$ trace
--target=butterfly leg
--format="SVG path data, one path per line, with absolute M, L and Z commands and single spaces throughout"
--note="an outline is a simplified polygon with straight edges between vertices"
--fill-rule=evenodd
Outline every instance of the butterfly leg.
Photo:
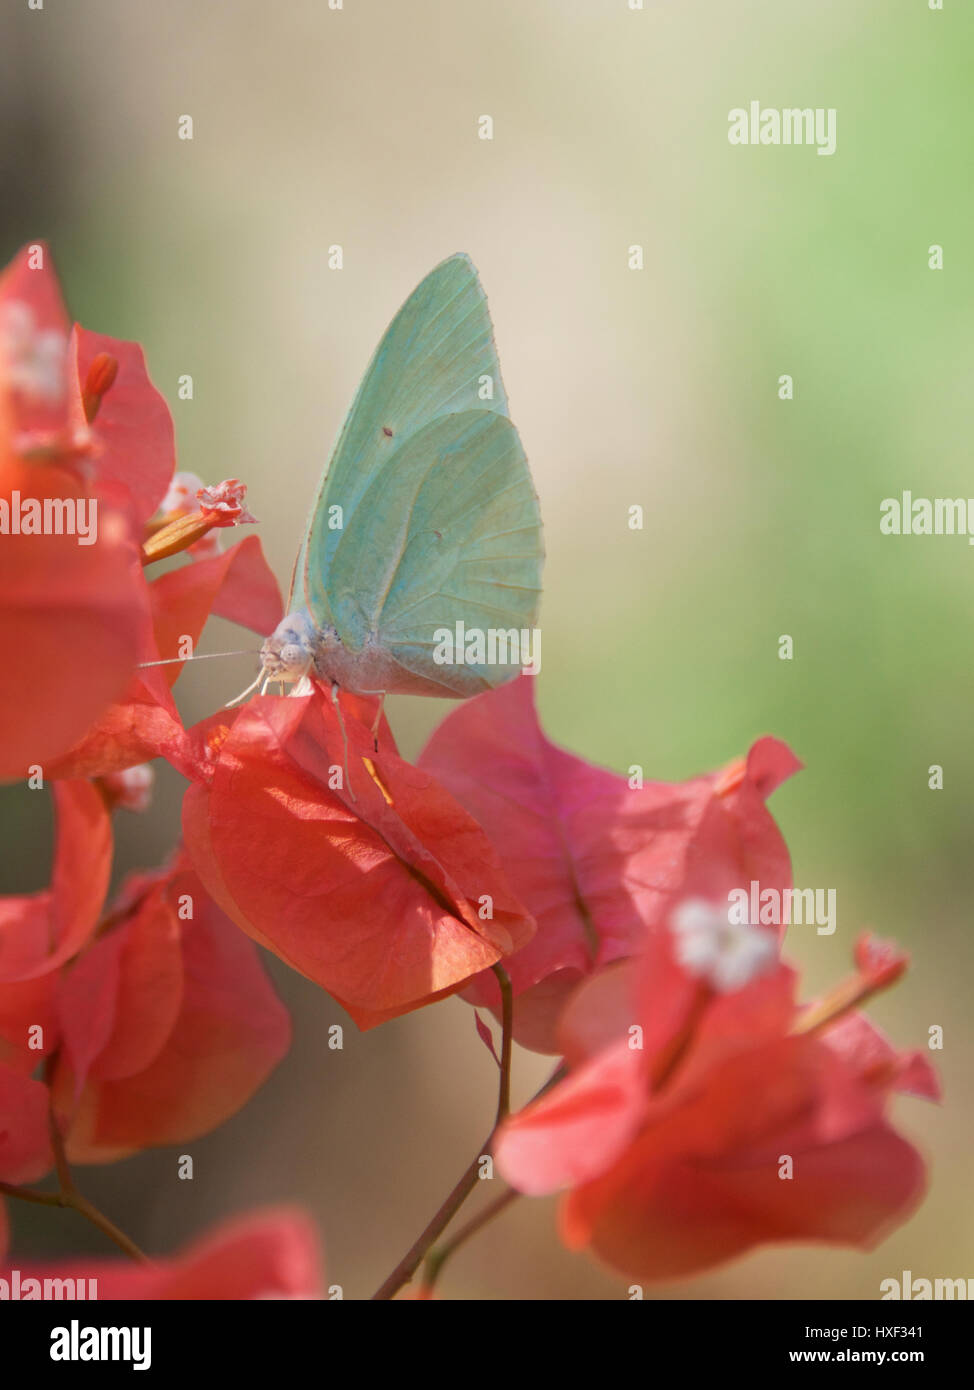
M 349 770 L 347 733 L 339 699 L 339 683 L 333 679 L 331 688 L 332 698 L 336 711 L 343 741 L 345 783 L 351 800 L 356 801 L 357 799 L 351 786 Z
M 378 737 L 377 739 L 378 728 L 382 717 L 384 705 L 384 701 L 388 692 L 385 690 L 368 690 L 360 689 L 356 693 L 360 695 L 375 695 L 380 696 L 376 714 L 370 729 L 372 735 L 374 751 L 378 753 Z
M 378 753 L 378 729 L 383 714 L 384 702 L 387 691 L 378 692 L 379 696 L 377 711 L 370 730 L 373 740 L 374 751 Z
M 225 708 L 233 708 L 241 704 L 261 683 L 265 674 L 263 667 L 258 676 L 244 691 L 231 701 L 226 702 Z

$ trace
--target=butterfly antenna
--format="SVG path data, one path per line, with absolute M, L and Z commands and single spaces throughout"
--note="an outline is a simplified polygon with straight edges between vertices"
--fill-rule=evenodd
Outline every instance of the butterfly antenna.
M 196 654 L 183 657 L 170 658 L 138 663 L 136 669 L 142 669 L 169 664 L 183 663 L 196 660 L 221 658 L 246 654 L 257 654 L 260 649 L 241 649 L 236 651 L 217 653 Z
M 349 769 L 347 733 L 338 695 L 339 688 L 337 682 L 332 682 L 332 698 L 337 714 L 343 741 L 344 755 L 345 783 L 352 801 L 357 800 L 351 785 Z

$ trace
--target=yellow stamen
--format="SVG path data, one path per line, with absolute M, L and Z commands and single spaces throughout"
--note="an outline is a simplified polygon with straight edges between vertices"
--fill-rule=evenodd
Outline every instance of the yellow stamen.
M 370 776 L 382 794 L 387 804 L 391 806 L 394 804 L 393 799 L 386 787 L 379 776 L 374 764 L 371 759 L 363 755 L 361 759 L 367 770 Z

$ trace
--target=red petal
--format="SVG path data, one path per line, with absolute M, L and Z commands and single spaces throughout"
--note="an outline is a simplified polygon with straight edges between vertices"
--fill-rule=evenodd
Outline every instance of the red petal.
M 83 394 L 89 370 L 99 354 L 106 353 L 118 362 L 117 376 L 103 398 L 91 428 L 95 443 L 94 476 L 98 491 L 128 509 L 134 534 L 140 537 L 145 521 L 154 513 L 165 494 L 176 462 L 172 420 L 166 403 L 149 379 L 141 346 L 75 327 L 69 347 L 69 368 L 72 385 L 70 419 L 79 428 L 85 424 Z
M 94 944 L 57 982 L 58 1015 L 64 1043 L 64 1057 L 73 1069 L 75 1102 L 79 1096 L 91 1064 L 105 1046 L 112 1031 L 119 990 L 121 952 L 128 936 L 123 926 Z
M 271 631 L 277 623 L 282 605 L 277 584 L 266 562 L 259 538 L 250 537 L 222 554 L 168 571 L 146 587 L 152 611 L 152 629 L 143 631 L 142 661 L 167 660 L 177 656 L 187 637 L 195 649 L 211 611 L 260 632 Z M 169 690 L 183 669 L 184 662 L 142 671 L 133 679 L 120 701 L 111 707 L 76 746 L 50 770 L 50 776 L 103 776 L 162 755 L 189 778 L 197 772 L 197 759 Z
M 648 1105 L 645 1055 L 629 1047 L 628 1041 L 619 1041 L 576 1070 L 544 1096 L 503 1124 L 494 1147 L 496 1161 L 504 1178 L 522 1192 L 537 1196 L 584 1182 L 605 1172 L 625 1151 L 637 1132 Z
M 493 1059 L 498 1066 L 502 1065 L 501 1060 L 498 1055 L 494 1045 L 493 1037 L 489 1027 L 482 1019 L 479 1013 L 475 1011 L 474 1015 L 477 1034 L 484 1045 L 490 1053 Z
M 261 964 L 257 952 L 208 897 L 192 873 L 178 873 L 166 890 L 171 909 L 187 897 L 192 900 L 193 919 L 182 920 L 183 988 L 179 1011 L 163 1046 L 142 1070 L 126 1076 L 124 1037 L 137 1038 L 144 1022 L 133 999 L 121 1017 L 123 1029 L 112 1040 L 105 1066 L 116 1079 L 102 1079 L 93 1067 L 67 1141 L 69 1157 L 81 1162 L 101 1162 L 146 1146 L 188 1141 L 215 1128 L 248 1101 L 284 1055 L 290 1042 L 290 1021 Z M 64 1109 L 71 1082 L 67 1073 L 58 1077 L 59 1109 Z M 142 961 L 143 990 L 158 962 Z
M 398 1011 L 453 987 L 525 941 L 534 925 L 510 893 L 498 861 L 483 832 L 433 779 L 403 761 L 384 743 L 376 754 L 369 731 L 345 709 L 351 776 L 357 800 L 328 785 L 343 777 L 344 748 L 331 698 L 320 690 L 306 699 L 259 698 L 241 711 L 219 751 L 208 796 L 209 826 L 203 824 L 201 796 L 187 798 L 184 826 L 188 848 L 207 886 L 245 931 L 337 997 L 368 1013 Z M 493 898 L 493 919 L 480 920 L 479 903 L 485 893 Z
M 779 1179 L 777 1161 L 770 1156 L 757 1166 L 730 1161 L 725 1167 L 689 1160 L 675 1163 L 654 1163 L 651 1133 L 630 1149 L 624 1162 L 603 1178 L 571 1193 L 563 1203 L 560 1224 L 563 1239 L 570 1248 L 588 1247 L 602 1259 L 629 1276 L 649 1280 L 686 1277 L 733 1258 L 760 1243 L 805 1240 L 870 1248 L 912 1212 L 924 1188 L 923 1162 L 913 1147 L 881 1122 L 838 1143 L 794 1154 L 794 1179 Z
M 37 328 L 41 330 L 56 330 L 67 334 L 70 323 L 48 244 L 42 241 L 28 244 L 21 249 L 0 275 L 0 305 L 13 301 L 23 302 L 31 307 Z M 29 263 L 33 247 L 41 247 L 43 254 L 43 267 L 31 270 Z
M 266 559 L 259 537 L 250 535 L 226 553 L 232 558 L 213 605 L 212 612 L 264 636 L 274 631 L 284 612 L 283 601 L 278 583 Z
M 822 1042 L 838 1054 L 865 1079 L 917 1097 L 936 1101 L 942 1097 L 939 1078 L 927 1055 L 919 1051 L 902 1052 L 891 1043 L 874 1023 L 861 1013 L 847 1013 L 823 1029 L 819 1035 Z
M 622 1038 L 634 1024 L 642 1027 L 636 1013 L 635 990 L 636 976 L 633 961 L 621 959 L 584 978 L 574 991 L 558 1020 L 557 1033 L 559 1048 L 569 1066 L 576 1066 Z
M 784 742 L 771 736 L 765 736 L 756 741 L 747 755 L 747 776 L 762 800 L 766 800 L 783 782 L 802 769 L 804 765 Z
M 48 247 L 42 242 L 25 245 L 0 275 L 0 334 L 8 336 L 12 314 L 27 318 L 27 330 L 38 336 L 45 335 L 59 348 L 47 369 L 56 388 L 54 395 L 26 393 L 10 380 L 13 363 L 0 357 L 0 394 L 6 398 L 10 382 L 10 433 L 17 434 L 36 431 L 61 433 L 66 418 L 68 318 Z M 42 267 L 32 269 L 29 262 L 35 260 L 38 247 L 42 255 Z
M 134 670 L 148 613 L 135 552 L 125 538 L 119 517 L 99 508 L 97 543 L 81 546 L 73 535 L 5 535 L 0 546 L 0 647 L 8 656 L 0 666 L 0 778 L 26 777 L 28 765 L 47 765 L 66 752 L 124 689 Z M 75 496 L 77 488 L 62 471 L 39 465 L 34 468 L 31 496 Z
M 33 1181 L 44 1174 L 52 1166 L 53 1158 L 50 1147 L 48 1117 L 48 1094 L 46 1086 L 0 1063 L 0 1181 L 18 1184 Z
M 313 1299 L 322 1297 L 324 1278 L 317 1234 L 309 1217 L 299 1209 L 279 1208 L 253 1212 L 223 1222 L 180 1254 L 142 1264 L 122 1259 L 94 1260 L 88 1255 L 67 1258 L 56 1266 L 21 1267 L 21 1277 L 96 1279 L 99 1300 L 206 1300 Z M 9 1279 L 9 1269 L 2 1272 Z
M 715 801 L 719 774 L 679 784 L 653 783 L 632 790 L 625 778 L 593 766 L 547 742 L 535 714 L 532 678 L 525 677 L 465 703 L 438 728 L 420 759 L 480 822 L 501 854 L 515 890 L 538 920 L 538 932 L 531 944 L 511 961 L 508 969 L 518 996 L 547 980 L 548 988 L 530 995 L 527 1030 L 515 1022 L 517 1040 L 543 1051 L 558 1052 L 553 1026 L 558 1013 L 582 974 L 641 948 L 646 926 L 659 921 L 696 870 L 701 857 L 695 842 L 708 807 Z M 765 883 L 790 883 L 790 865 L 784 844 L 746 764 L 741 770 L 738 789 L 724 801 L 738 831 L 740 868 Z M 798 764 L 782 743 L 767 738 L 752 749 L 756 774 L 770 787 L 772 767 L 780 779 Z M 489 977 L 477 980 L 464 996 L 472 1002 L 497 1009 L 497 984 Z
M 0 1059 L 29 1076 L 35 1071 L 40 1059 L 56 1051 L 60 1040 L 60 1031 L 56 1005 L 56 971 L 35 978 L 13 983 L 0 983 Z M 37 1034 L 31 1031 L 37 1027 L 41 1029 L 42 1048 L 36 1048 Z
M 176 912 L 165 897 L 167 884 L 161 881 L 148 889 L 135 905 L 133 912 L 97 941 L 60 981 L 59 1008 L 66 1051 L 78 1095 L 89 1073 L 108 1081 L 131 1076 L 145 1070 L 169 1039 L 178 1018 L 183 994 L 183 965 Z
M 162 756 L 182 771 L 186 754 L 186 734 L 164 677 L 157 672 L 148 672 L 131 682 L 121 701 L 111 706 L 69 753 L 55 762 L 49 770 L 51 777 L 101 777 Z

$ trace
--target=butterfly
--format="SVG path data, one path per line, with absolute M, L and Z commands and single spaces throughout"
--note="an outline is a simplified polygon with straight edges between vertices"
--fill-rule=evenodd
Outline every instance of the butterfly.
M 471 259 L 458 253 L 435 267 L 409 296 L 388 328 L 368 366 L 318 490 L 292 576 L 287 615 L 261 647 L 261 672 L 251 689 L 281 680 L 303 694 L 313 678 L 359 694 L 407 693 L 463 699 L 499 685 L 520 673 L 525 640 L 536 631 L 544 556 L 540 512 L 523 448 L 510 418 L 485 297 Z

